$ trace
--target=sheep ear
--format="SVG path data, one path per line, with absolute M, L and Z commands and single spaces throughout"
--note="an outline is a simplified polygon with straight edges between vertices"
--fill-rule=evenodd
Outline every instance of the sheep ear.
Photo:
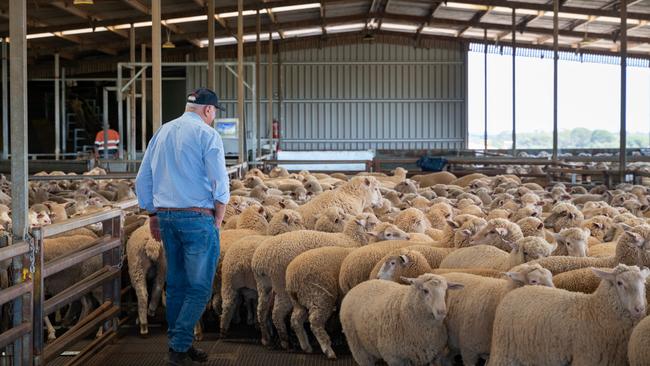
M 550 253 L 552 253 L 557 249 L 558 245 L 558 243 L 549 243 L 550 249 Z
M 618 224 L 619 228 L 625 231 L 631 230 L 632 228 L 631 226 L 621 222 L 621 223 Z
M 378 233 L 373 231 L 370 231 L 366 233 L 366 234 L 375 238 L 377 238 L 379 234 Z
M 462 231 L 461 229 L 461 234 L 462 234 L 467 237 L 470 237 L 472 234 L 471 230 L 467 229 L 463 229 Z
M 417 278 L 411 278 L 400 276 L 400 280 L 404 282 L 405 283 L 412 285 L 416 285 L 417 287 Z
M 447 289 L 450 290 L 459 290 L 464 288 L 464 285 L 460 283 L 451 282 L 447 282 Z
M 404 255 L 400 255 L 399 257 L 403 265 L 404 264 L 408 264 L 410 261 L 411 260 L 407 257 L 409 256 Z
M 282 209 L 286 208 L 286 204 L 282 201 L 281 200 L 278 204 Z
M 598 222 L 594 222 L 592 225 L 597 228 L 600 229 L 604 228 L 603 227 L 603 224 Z
M 452 228 L 457 229 L 460 227 L 459 223 L 455 222 L 457 221 L 452 220 L 448 220 L 450 219 L 446 220 L 447 224 L 452 227 Z
M 494 228 L 495 231 L 499 236 L 504 237 L 508 235 L 508 229 L 504 228 Z
M 523 273 L 519 272 L 505 272 L 504 274 L 514 282 L 521 286 L 525 285 L 526 283 L 526 277 Z
M 264 214 L 264 207 L 262 206 L 260 206 L 258 210 L 259 215 L 260 214 Z
M 641 274 L 644 278 L 648 278 L 646 277 L 650 276 L 650 269 L 646 268 L 648 267 L 643 267 L 643 269 L 641 270 Z
M 355 219 L 355 222 L 360 226 L 365 227 L 366 225 L 366 220 L 362 219 Z
M 519 250 L 519 246 L 516 242 L 512 241 L 505 241 L 506 244 L 509 245 L 512 250 L 512 251 L 517 252 Z
M 612 282 L 616 280 L 616 275 L 615 275 L 613 270 L 600 269 L 592 267 L 591 268 L 592 272 L 599 277 L 604 280 L 607 280 Z
M 644 239 L 643 238 L 640 234 L 630 231 L 625 231 L 624 233 L 633 241 L 628 243 L 630 246 L 637 247 L 642 247 L 644 243 Z
M 583 231 L 586 236 L 591 236 L 591 230 L 588 228 L 583 228 Z
M 544 223 L 542 222 L 540 222 L 537 227 L 537 230 L 541 230 L 544 229 Z
M 567 215 L 570 219 L 574 220 L 572 219 L 575 219 L 575 214 L 571 212 Z
M 288 224 L 290 220 L 289 219 L 289 214 L 288 216 L 285 212 L 285 214 L 283 214 L 283 219 L 282 219 L 284 223 Z
M 369 179 L 367 178 L 364 179 L 364 183 L 366 186 L 370 186 L 370 184 L 371 184 Z

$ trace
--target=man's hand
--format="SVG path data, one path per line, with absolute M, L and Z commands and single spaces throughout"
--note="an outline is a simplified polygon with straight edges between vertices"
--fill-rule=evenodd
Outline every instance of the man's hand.
M 225 213 L 226 205 L 222 204 L 217 201 L 215 201 L 214 209 L 215 209 L 214 219 L 215 221 L 215 226 L 218 230 L 221 227 Z
M 149 227 L 152 235 L 154 239 L 160 242 L 161 241 L 161 236 L 160 227 L 159 223 L 158 218 L 156 215 L 149 217 Z

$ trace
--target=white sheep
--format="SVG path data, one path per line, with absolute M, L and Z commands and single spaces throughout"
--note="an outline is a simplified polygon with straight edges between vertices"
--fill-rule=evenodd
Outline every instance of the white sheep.
M 338 247 L 324 247 L 310 250 L 298 255 L 288 266 L 286 272 L 286 290 L 290 297 L 293 308 L 291 316 L 291 325 L 297 336 L 303 351 L 310 353 L 312 352 L 303 324 L 309 319 L 310 326 L 320 345 L 323 352 L 330 359 L 337 358 L 331 346 L 330 338 L 325 329 L 325 324 L 332 314 L 340 300 L 341 296 L 338 284 L 338 280 L 341 264 L 347 255 L 354 249 Z
M 647 346 L 650 344 L 650 317 L 646 317 L 633 329 L 628 345 L 628 351 L 627 353 L 630 366 L 645 366 L 650 365 L 650 347 Z
M 372 177 L 355 177 L 338 188 L 334 190 L 325 192 L 315 197 L 297 209 L 305 221 L 306 228 L 313 228 L 316 221 L 315 215 L 330 207 L 336 206 L 340 208 L 347 214 L 356 215 L 361 213 L 364 208 L 381 204 L 382 196 L 378 189 L 378 182 Z
M 480 245 L 459 249 L 451 253 L 443 259 L 440 268 L 491 268 L 503 270 L 508 270 L 518 265 L 540 258 L 548 257 L 555 250 L 555 245 L 551 245 L 542 238 L 534 237 L 526 237 L 510 244 L 512 249 L 509 253 L 489 245 Z
M 647 268 L 642 270 L 637 267 L 620 264 L 613 270 L 592 269 L 603 280 L 594 294 L 575 293 L 564 290 L 535 286 L 525 287 L 511 292 L 504 297 L 496 312 L 489 365 L 496 366 L 525 365 L 627 365 L 627 343 L 634 326 L 646 312 L 646 294 L 645 281 L 650 272 Z
M 484 358 L 490 351 L 494 318 L 497 307 L 503 297 L 512 290 L 527 285 L 534 285 L 553 287 L 552 274 L 547 270 L 538 265 L 523 265 L 518 270 L 504 273 L 506 279 L 489 278 L 465 273 L 450 273 L 442 275 L 448 280 L 464 285 L 464 290 L 460 292 L 450 292 L 447 297 L 448 313 L 445 323 L 448 329 L 448 344 L 452 354 L 460 352 L 464 365 L 476 365 L 480 357 Z
M 288 334 L 284 320 L 292 308 L 290 299 L 285 290 L 286 268 L 293 259 L 300 254 L 310 249 L 328 246 L 357 247 L 368 243 L 367 233 L 379 222 L 374 215 L 365 213 L 358 215 L 347 223 L 343 233 L 327 233 L 309 230 L 303 230 L 279 235 L 265 240 L 255 252 L 252 261 L 252 267 L 258 290 L 258 309 L 257 314 L 262 330 L 262 342 L 267 346 L 270 342 L 270 333 L 266 326 L 268 318 L 270 296 L 271 290 L 275 294 L 274 298 L 272 319 L 279 336 L 283 348 L 288 348 Z
M 397 227 L 406 232 L 420 233 L 424 233 L 427 229 L 431 228 L 431 224 L 424 213 L 418 209 L 414 208 L 409 208 L 402 211 L 395 217 L 394 223 Z
M 560 233 L 553 233 L 554 237 L 557 243 L 557 247 L 552 254 L 554 256 L 562 256 L 585 257 L 587 256 L 588 246 L 588 240 L 591 234 L 589 230 L 577 227 L 579 228 L 565 228 L 560 231 Z
M 404 279 L 411 284 L 407 286 L 384 280 L 373 280 L 365 282 L 352 289 L 342 301 L 340 316 L 342 326 L 351 351 L 356 362 L 363 366 L 375 365 L 378 360 L 383 360 L 390 365 L 416 364 L 421 365 L 429 364 L 442 360 L 447 341 L 447 331 L 443 321 L 447 313 L 445 301 L 447 290 L 461 289 L 462 285 L 450 282 L 438 275 L 425 274 L 415 279 Z
M 160 300 L 165 283 L 167 263 L 162 243 L 157 241 L 153 238 L 147 221 L 144 225 L 134 231 L 126 245 L 126 251 L 128 263 L 128 271 L 133 289 L 134 288 L 138 302 L 138 321 L 140 328 L 140 334 L 144 336 L 148 335 L 148 323 L 147 316 L 154 316 Z M 155 276 L 153 282 L 151 296 L 149 296 L 147 284 L 147 277 L 151 268 L 155 268 Z
M 616 252 L 613 256 L 597 258 L 587 257 L 552 256 L 534 261 L 550 270 L 554 275 L 572 270 L 589 267 L 601 267 L 612 268 L 621 263 L 629 265 L 634 265 L 639 263 L 639 248 L 643 247 L 646 240 L 650 240 L 650 226 L 646 225 L 641 225 L 631 228 L 629 226 L 619 238 L 616 244 Z
M 413 246 L 418 244 L 427 245 L 427 243 L 418 243 L 413 241 L 395 240 L 373 243 L 357 249 L 345 258 L 342 264 L 339 276 L 339 286 L 342 294 L 345 294 L 358 284 L 367 280 L 371 274 L 374 268 L 381 259 L 395 250 L 401 248 Z M 448 248 L 440 248 L 430 247 L 439 252 L 442 259 L 454 249 Z
M 277 213 L 270 221 L 266 235 L 256 235 L 244 237 L 233 243 L 227 255 L 223 256 L 220 276 L 221 280 L 220 295 L 214 294 L 212 301 L 212 308 L 217 309 L 221 301 L 221 315 L 220 330 L 223 337 L 227 334 L 232 319 L 235 314 L 237 294 L 241 292 L 246 300 L 257 299 L 257 288 L 251 266 L 253 255 L 261 243 L 269 237 L 292 231 L 303 230 L 304 226 L 300 214 L 295 211 L 285 209 Z M 255 313 L 251 301 L 246 301 L 248 319 L 248 323 L 252 325 Z
M 491 245 L 505 251 L 510 251 L 510 242 L 516 242 L 524 237 L 520 227 L 516 224 L 508 220 L 498 218 L 489 220 L 483 228 L 471 238 L 470 245 Z

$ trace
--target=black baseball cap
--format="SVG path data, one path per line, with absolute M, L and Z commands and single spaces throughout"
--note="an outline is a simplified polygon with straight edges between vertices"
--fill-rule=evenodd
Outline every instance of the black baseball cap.
M 216 93 L 211 90 L 207 88 L 199 88 L 190 93 L 187 97 L 187 102 L 202 105 L 212 105 L 218 109 L 225 111 L 225 108 L 220 104 Z

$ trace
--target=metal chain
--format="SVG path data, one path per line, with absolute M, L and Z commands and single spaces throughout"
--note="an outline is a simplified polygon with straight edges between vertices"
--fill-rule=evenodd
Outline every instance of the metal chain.
M 30 233 L 29 232 L 24 234 L 24 241 L 28 243 L 29 245 L 30 252 L 29 253 L 29 262 L 30 260 L 29 270 L 32 275 L 35 271 L 35 268 L 36 256 L 38 253 L 38 248 L 35 244 L 34 236 Z

